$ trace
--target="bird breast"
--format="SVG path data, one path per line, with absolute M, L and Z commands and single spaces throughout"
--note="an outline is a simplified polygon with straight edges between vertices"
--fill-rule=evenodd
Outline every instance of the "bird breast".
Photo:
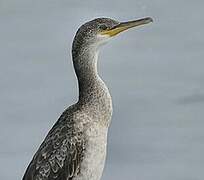
M 108 128 L 100 125 L 100 124 L 96 122 L 89 126 L 87 125 L 85 133 L 86 144 L 83 161 L 82 162 L 80 168 L 80 173 L 72 180 L 99 180 L 101 177 L 103 170 L 105 162 L 106 154 L 107 136 Z

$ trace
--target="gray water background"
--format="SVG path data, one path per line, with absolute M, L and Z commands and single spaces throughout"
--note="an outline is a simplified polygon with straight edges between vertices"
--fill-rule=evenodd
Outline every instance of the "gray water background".
M 204 174 L 204 83 L 204 10 L 204 1 L 200 0 L 193 1 L 179 0 L 121 0 L 117 1 L 65 0 L 0 0 L 0 120 L 0 180 L 14 180 L 21 179 L 25 170 L 33 155 L 49 130 L 65 108 L 76 101 L 78 93 L 76 80 L 72 66 L 70 49 L 73 37 L 78 27 L 83 23 L 96 17 L 110 17 L 122 21 L 148 16 L 154 18 L 154 23 L 122 34 L 114 39 L 101 50 L 99 62 L 99 71 L 109 88 L 113 97 L 114 109 L 113 119 L 109 133 L 107 162 L 104 173 L 103 179 L 120 180 L 128 179 L 139 180 L 204 180 Z

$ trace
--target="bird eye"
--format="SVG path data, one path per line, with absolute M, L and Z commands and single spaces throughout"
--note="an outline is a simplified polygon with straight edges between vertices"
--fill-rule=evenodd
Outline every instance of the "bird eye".
M 103 24 L 98 27 L 102 30 L 106 30 L 108 27 L 104 24 Z

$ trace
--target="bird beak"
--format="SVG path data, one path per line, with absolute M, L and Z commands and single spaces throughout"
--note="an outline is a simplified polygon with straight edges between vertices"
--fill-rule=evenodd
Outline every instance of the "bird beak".
M 122 22 L 110 29 L 102 31 L 100 34 L 103 35 L 107 35 L 111 36 L 111 37 L 116 35 L 128 29 L 142 25 L 147 24 L 154 21 L 153 20 L 153 19 L 149 17 L 145 17 L 147 18 L 144 18 L 136 20 L 124 22 Z

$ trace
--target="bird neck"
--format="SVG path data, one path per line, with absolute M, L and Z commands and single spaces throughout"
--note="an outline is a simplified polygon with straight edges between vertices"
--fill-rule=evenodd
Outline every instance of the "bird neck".
M 109 94 L 107 87 L 98 74 L 97 68 L 98 54 L 98 49 L 94 47 L 90 46 L 83 48 L 79 48 L 77 49 L 77 53 L 75 53 L 75 49 L 74 48 L 72 52 L 73 54 L 73 62 L 76 75 L 78 80 L 79 90 L 79 101 L 87 101 L 92 99 L 101 98 L 103 97 L 98 97 L 104 94 Z
M 88 47 L 84 48 L 79 46 L 75 47 L 73 46 L 72 52 L 73 60 L 74 67 L 78 81 L 79 89 L 79 99 L 77 104 L 85 110 L 90 117 L 95 120 L 97 119 L 98 121 L 103 123 L 104 125 L 108 126 L 112 115 L 112 102 L 110 94 L 108 89 L 105 84 L 99 76 L 97 70 L 98 50 L 94 47 Z

